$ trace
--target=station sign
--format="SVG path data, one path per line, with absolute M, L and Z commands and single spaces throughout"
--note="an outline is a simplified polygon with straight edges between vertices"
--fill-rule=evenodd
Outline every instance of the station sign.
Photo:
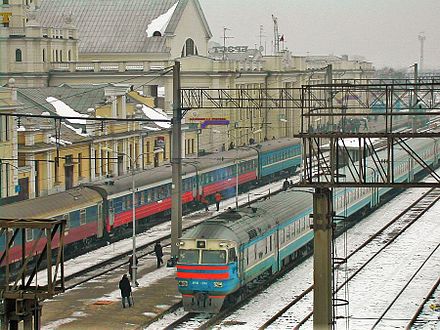
M 199 121 L 216 120 L 227 120 L 226 118 L 212 117 L 192 117 L 194 118 L 189 118 L 190 121 Z
M 212 52 L 215 53 L 243 53 L 247 52 L 248 48 L 248 46 L 229 46 L 225 47 L 221 46 L 216 46 L 218 47 L 212 47 Z

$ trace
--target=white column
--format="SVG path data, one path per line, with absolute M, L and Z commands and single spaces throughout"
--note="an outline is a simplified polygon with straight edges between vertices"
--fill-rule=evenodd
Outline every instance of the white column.
M 118 159 L 114 160 L 113 161 L 113 174 L 114 176 L 118 176 Z M 117 155 L 118 149 L 118 145 L 117 141 L 113 141 L 113 145 L 112 149 L 117 152 L 115 153 L 117 154 L 110 156 L 113 157 L 118 157 Z
M 90 159 L 91 157 L 90 164 L 90 178 L 92 182 L 95 178 L 96 180 L 95 169 L 95 158 L 94 160 L 95 154 L 95 149 L 94 145 L 91 145 L 90 148 Z
M 35 174 L 35 159 L 34 155 L 30 155 L 29 157 L 30 169 L 29 191 L 29 198 L 35 198 L 36 194 Z
M 45 181 L 47 182 L 46 184 L 47 194 L 53 187 L 53 182 L 55 181 L 53 177 L 53 167 L 54 165 L 52 156 L 52 152 L 49 152 L 48 151 L 46 161 L 47 159 L 47 164 L 46 169 L 47 167 L 46 176 L 47 180 Z
M 127 168 L 129 168 L 130 160 L 128 156 L 125 155 L 128 155 L 128 140 L 126 139 L 123 140 L 122 149 L 122 153 L 124 154 L 123 169 L 123 173 L 127 173 Z
M 122 108 L 122 118 L 125 119 L 126 119 L 127 114 L 126 111 L 126 96 L 124 95 L 122 95 L 121 100 L 122 106 L 121 110 Z
M 140 169 L 142 169 L 144 168 L 144 164 L 143 160 L 146 155 L 143 155 L 145 153 L 144 148 L 143 142 L 143 138 L 141 135 L 138 140 L 139 150 L 139 155 L 141 155 L 143 156 L 139 156 L 139 159 Z
M 117 117 L 117 98 L 114 96 L 111 97 L 112 103 L 112 117 L 115 118 Z
M 103 161 L 101 157 L 102 149 L 101 151 L 101 146 L 99 143 L 98 147 L 97 158 L 98 158 L 97 163 L 98 169 L 98 173 L 99 177 L 102 177 L 103 173 L 102 172 L 102 163 Z

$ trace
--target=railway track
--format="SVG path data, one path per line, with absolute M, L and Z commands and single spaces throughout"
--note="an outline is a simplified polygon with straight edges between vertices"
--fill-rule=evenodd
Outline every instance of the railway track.
M 347 256 L 347 260 L 363 251 L 369 245 L 379 243 L 373 255 L 367 255 L 363 257 L 366 261 L 356 269 L 346 282 L 342 283 L 338 290 L 346 284 L 360 272 L 378 255 L 418 219 L 440 199 L 440 189 L 431 189 L 419 198 L 380 229 L 366 241 L 355 249 Z M 240 302 L 225 309 L 221 313 L 214 315 L 204 315 L 193 313 L 184 313 L 182 307 L 181 312 L 182 316 L 177 319 L 172 321 L 163 328 L 170 329 L 209 329 L 218 324 L 228 326 L 235 325 L 222 322 L 224 320 L 238 309 L 248 303 L 250 299 L 262 292 L 284 274 L 290 271 L 294 266 L 275 277 L 252 292 L 248 295 Z M 310 306 L 312 302 L 313 286 L 310 286 L 265 323 L 259 329 L 265 329 L 269 327 L 275 329 L 292 327 L 292 320 L 286 313 L 293 308 L 299 309 L 305 311 L 310 310 Z M 293 320 L 295 323 L 298 322 L 297 328 L 304 324 L 313 314 L 313 312 L 307 315 L 301 320 Z M 302 260 L 296 263 L 298 264 L 303 261 Z
M 128 257 L 132 254 L 131 250 L 120 253 L 114 256 L 98 262 L 94 263 L 90 266 L 86 267 L 64 277 L 65 283 L 65 290 L 68 291 L 82 284 L 122 267 L 128 268 Z M 143 244 L 138 244 L 136 253 L 139 260 L 150 255 L 154 254 L 153 249 L 155 241 L 160 240 L 164 248 L 170 245 L 170 234 L 158 237 L 153 241 Z M 258 188 L 264 192 L 245 194 L 241 194 L 241 206 L 244 207 L 251 203 L 275 193 L 280 190 L 271 191 L 264 187 Z M 202 216 L 199 212 L 185 216 L 186 221 L 190 220 L 194 222 L 184 228 L 187 230 L 198 225 L 202 220 L 198 221 L 197 218 Z M 43 275 L 39 277 L 40 285 L 44 283 L 44 278 L 45 272 L 42 272 Z
M 435 204 L 440 198 L 440 189 L 431 189 L 409 206 L 380 229 L 366 241 L 349 254 L 346 258 L 347 260 L 355 256 L 364 253 L 362 264 L 356 266 L 351 272 L 350 276 L 336 288 L 336 293 L 340 290 L 378 256 L 383 251 L 389 246 Z M 292 327 L 292 320 L 297 324 L 293 329 L 298 329 L 308 321 L 313 314 L 313 311 L 305 315 L 298 320 L 290 315 L 296 313 L 300 310 L 304 311 L 309 310 L 312 299 L 313 289 L 312 285 L 305 290 L 296 298 L 274 315 L 259 328 L 259 329 Z M 375 245 L 375 252 L 363 252 L 367 246 L 371 246 L 371 243 Z M 341 267 L 338 264 L 335 268 Z

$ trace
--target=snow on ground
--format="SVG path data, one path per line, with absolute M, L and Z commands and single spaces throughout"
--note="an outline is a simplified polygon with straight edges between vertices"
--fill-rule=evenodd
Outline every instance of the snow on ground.
M 229 317 L 223 323 L 216 327 L 216 329 L 254 329 L 259 327 L 279 310 L 312 284 L 313 276 L 313 259 L 310 258 L 304 262 L 265 291 L 264 293 L 253 299 L 245 306 Z M 397 215 L 409 204 L 417 199 L 427 189 L 415 188 L 406 191 L 394 199 L 394 200 L 364 219 L 364 220 L 348 231 L 347 246 L 347 254 L 354 250 L 357 246 L 363 242 L 393 217 Z M 312 295 L 309 295 L 309 301 L 297 308 L 302 310 L 300 315 L 306 315 L 311 309 Z M 340 236 L 337 240 L 336 251 L 344 251 L 344 236 Z M 364 301 L 372 300 L 380 294 L 380 291 L 371 291 Z M 353 300 L 357 290 L 355 287 L 350 290 L 350 302 Z M 299 321 L 293 317 L 291 322 Z M 376 268 L 376 277 L 378 272 Z
M 131 237 L 113 243 L 64 262 L 64 272 L 65 276 L 71 275 L 105 260 L 107 260 L 124 252 L 132 251 L 132 238 Z M 155 226 L 144 232 L 137 235 L 136 238 L 137 245 L 155 242 L 171 232 L 171 221 L 166 222 Z M 184 216 L 182 221 L 183 229 L 194 223 L 201 222 L 219 213 L 215 211 L 211 212 L 198 211 L 192 214 L 198 214 L 200 215 L 205 214 L 205 216 L 198 216 L 196 220 L 190 219 L 191 215 L 187 216 Z M 269 189 L 273 191 L 282 187 L 282 182 L 280 181 L 257 188 L 250 193 L 250 196 L 268 193 Z M 45 269 L 37 273 L 38 285 L 47 285 L 47 273 Z M 235 207 L 235 197 L 223 200 L 220 208 L 225 209 L 229 207 Z M 239 205 L 248 201 L 248 194 L 241 194 L 239 197 Z M 211 210 L 215 207 L 211 204 L 210 208 Z

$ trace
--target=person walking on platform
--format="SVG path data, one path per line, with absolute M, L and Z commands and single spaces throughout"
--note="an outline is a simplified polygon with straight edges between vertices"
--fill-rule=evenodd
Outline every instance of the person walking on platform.
M 222 197 L 220 193 L 218 192 L 216 192 L 215 197 L 216 207 L 217 211 L 219 211 L 220 205 L 220 204 Z
M 203 205 L 205 209 L 205 211 L 208 211 L 209 209 L 209 203 L 205 196 L 201 195 L 200 200 Z
M 163 253 L 162 247 L 161 245 L 159 241 L 155 243 L 154 250 L 157 260 L 157 268 L 160 268 L 161 264 L 163 264 L 163 259 L 162 261 Z
M 129 261 L 129 269 L 130 279 L 132 282 L 133 278 L 133 256 L 130 256 Z M 135 268 L 136 274 L 137 276 L 137 270 L 138 260 L 136 256 L 135 255 L 136 270 Z M 136 281 L 135 285 L 138 286 L 139 286 L 139 283 Z
M 288 180 L 287 177 L 283 183 L 283 190 L 285 191 L 289 188 L 289 184 L 290 185 Z
M 128 306 L 131 307 L 132 305 L 130 297 L 132 292 L 130 282 L 126 274 L 124 274 L 119 282 L 119 288 L 121 292 L 122 301 L 122 305 L 124 309 L 126 306 L 125 300 L 126 301 L 127 299 Z

